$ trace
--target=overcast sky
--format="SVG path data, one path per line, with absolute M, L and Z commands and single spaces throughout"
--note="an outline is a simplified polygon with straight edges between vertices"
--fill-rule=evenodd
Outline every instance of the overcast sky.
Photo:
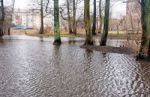
M 111 8 L 112 13 L 112 17 L 117 18 L 125 15 L 126 11 L 126 4 L 123 4 L 121 0 L 119 0 L 121 1 L 114 4 L 113 5 L 112 10 Z M 28 8 L 28 6 L 30 3 L 29 4 L 30 0 L 16 0 L 15 8 L 19 8 L 24 9 Z

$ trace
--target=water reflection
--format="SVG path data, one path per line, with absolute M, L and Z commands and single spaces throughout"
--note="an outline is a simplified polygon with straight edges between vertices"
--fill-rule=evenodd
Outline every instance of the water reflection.
M 0 39 L 0 44 L 4 44 L 6 42 L 2 39 Z
M 48 42 L 19 40 L 21 41 L 14 40 L 12 41 L 9 40 L 5 41 L 4 39 L 3 43 L 0 43 L 0 80 L 1 78 L 0 85 L 0 97 L 52 97 L 111 97 L 126 97 L 124 96 L 131 97 L 150 97 L 150 62 L 139 62 L 135 61 L 134 57 L 127 55 L 121 54 L 105 53 L 103 54 L 99 52 L 85 50 L 80 48 L 81 44 L 75 43 L 67 44 L 67 43 L 60 46 L 54 46 Z
M 27 40 L 25 41 L 30 40 L 45 42 L 53 42 L 54 40 L 54 38 L 52 37 L 44 38 L 46 37 L 34 37 L 23 35 L 6 35 L 2 37 L 2 39 L 9 40 Z M 74 43 L 73 44 L 77 42 L 84 42 L 84 38 L 80 38 L 70 37 L 63 37 L 61 38 L 63 43 L 72 43 L 70 44 Z

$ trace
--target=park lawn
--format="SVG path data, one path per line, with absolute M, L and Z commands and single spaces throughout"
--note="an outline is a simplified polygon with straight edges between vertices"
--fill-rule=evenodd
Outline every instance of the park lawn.
M 43 34 L 39 34 L 37 30 L 12 30 L 12 33 L 10 34 L 15 35 L 25 35 L 37 37 L 46 37 L 44 38 L 53 37 L 54 36 L 53 32 L 48 32 Z M 126 38 L 130 36 L 131 37 L 135 37 L 133 38 L 138 37 L 142 36 L 140 34 L 140 36 L 135 33 L 134 35 L 134 33 L 130 33 L 130 34 L 125 31 L 117 31 L 119 32 L 115 31 L 109 31 L 108 37 L 111 38 Z M 61 37 L 67 37 L 72 38 L 85 37 L 85 35 L 86 37 L 85 32 L 78 32 L 78 34 L 76 35 L 70 34 L 66 32 L 61 32 Z M 99 37 L 102 35 L 100 34 L 96 35 Z
M 49 37 L 53 37 L 55 35 L 52 33 L 46 33 L 42 34 L 34 33 L 26 33 L 26 35 L 31 36 L 39 37 L 43 37 L 48 38 Z M 75 35 L 66 33 L 61 33 L 61 37 L 67 37 L 72 38 L 81 37 L 83 36 L 79 34 Z

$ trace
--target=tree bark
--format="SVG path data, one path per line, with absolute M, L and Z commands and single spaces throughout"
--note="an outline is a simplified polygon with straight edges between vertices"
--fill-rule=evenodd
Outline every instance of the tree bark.
M 41 0 L 41 9 L 40 10 L 41 14 L 41 18 L 40 16 L 41 20 L 41 25 L 40 30 L 40 34 L 43 34 L 44 32 L 44 19 L 43 6 L 43 0 Z
M 99 29 L 98 33 L 101 33 L 102 29 L 102 22 L 103 24 L 102 19 L 102 0 L 99 0 Z
M 93 14 L 93 20 L 92 33 L 94 35 L 96 35 L 96 0 L 94 0 L 93 5 L 94 3 Z
M 70 13 L 70 7 L 69 0 L 67 0 L 67 9 L 68 21 L 68 26 L 69 34 L 72 34 L 73 33 L 72 28 L 71 24 L 72 26 L 72 23 Z
M 109 28 L 108 30 L 109 26 L 109 16 L 110 4 L 110 0 L 106 0 L 105 7 L 105 11 L 104 24 L 103 34 L 102 35 L 100 45 L 102 46 L 106 46 L 108 34 Z
M 8 35 L 11 35 L 11 26 L 13 19 L 14 10 L 15 4 L 15 0 L 11 1 L 13 2 L 12 8 L 11 19 L 11 23 L 8 29 Z
M 54 43 L 52 44 L 56 45 L 60 45 L 61 43 L 60 30 L 59 16 L 59 0 L 54 0 Z
M 90 13 L 90 0 L 84 0 L 84 20 L 85 26 L 86 36 L 85 45 L 93 45 L 93 40 L 92 37 L 93 39 L 92 35 L 91 26 Z
M 142 33 L 141 44 L 140 49 L 139 56 L 147 55 L 150 56 L 150 1 L 148 0 L 141 0 L 141 9 L 142 17 L 141 15 L 142 29 Z
M 75 34 L 77 34 L 76 27 L 76 0 L 73 0 L 73 34 L 77 35 Z
M 4 28 L 5 15 L 4 6 L 4 2 L 5 1 L 1 0 L 1 12 L 2 16 L 0 20 L 0 36 L 1 38 L 4 34 L 4 31 L 3 26 Z

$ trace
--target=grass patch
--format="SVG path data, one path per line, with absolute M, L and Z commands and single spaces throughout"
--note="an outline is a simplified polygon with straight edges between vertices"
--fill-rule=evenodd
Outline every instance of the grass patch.
M 50 33 L 39 34 L 37 33 L 27 33 L 25 34 L 29 36 L 39 37 L 43 37 L 47 38 L 50 37 L 54 37 L 54 34 Z M 66 37 L 73 38 L 82 37 L 82 35 L 78 34 L 76 35 L 64 33 L 61 33 L 61 37 Z

